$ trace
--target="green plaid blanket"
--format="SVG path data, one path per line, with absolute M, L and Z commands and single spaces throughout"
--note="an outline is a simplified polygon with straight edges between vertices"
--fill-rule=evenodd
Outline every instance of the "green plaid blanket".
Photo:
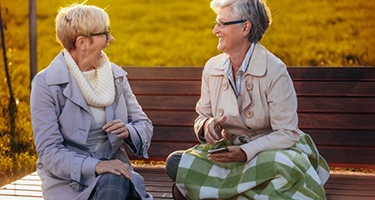
M 325 192 L 322 185 L 326 182 L 329 176 L 329 168 L 326 162 L 319 154 L 312 140 L 309 135 L 303 134 L 297 144 L 286 150 L 274 150 L 264 151 L 260 153 L 248 163 L 215 163 L 207 159 L 207 151 L 213 146 L 209 144 L 200 144 L 187 150 L 182 156 L 177 175 L 176 184 L 180 191 L 186 198 L 195 200 L 202 199 L 304 199 L 325 199 Z

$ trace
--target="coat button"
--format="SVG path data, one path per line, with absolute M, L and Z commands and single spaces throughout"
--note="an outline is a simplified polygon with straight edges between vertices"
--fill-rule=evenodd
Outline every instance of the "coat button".
M 224 115 L 224 111 L 221 107 L 218 111 L 219 116 L 223 116 Z
M 252 110 L 247 110 L 245 114 L 247 116 L 245 117 L 251 118 L 255 115 L 254 114 Z
M 251 82 L 247 82 L 246 85 L 247 90 L 250 91 L 253 89 L 253 84 Z
M 227 90 L 229 86 L 228 87 L 228 83 L 223 83 L 223 85 L 222 86 L 224 90 Z

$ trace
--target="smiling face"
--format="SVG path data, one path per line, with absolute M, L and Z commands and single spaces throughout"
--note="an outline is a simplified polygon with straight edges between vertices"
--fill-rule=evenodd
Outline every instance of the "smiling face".
M 231 54 L 231 52 L 236 51 L 236 47 L 238 47 L 243 42 L 242 39 L 242 30 L 243 24 L 239 23 L 240 24 L 235 24 L 227 25 L 220 27 L 217 25 L 214 26 L 213 32 L 219 39 L 217 48 L 221 51 L 226 53 Z M 239 20 L 240 19 L 234 19 L 231 12 L 231 8 L 228 6 L 226 7 L 220 8 L 217 13 L 216 21 L 219 22 L 227 22 Z
M 91 43 L 89 43 L 86 49 L 85 55 L 85 59 L 87 59 L 87 65 L 88 63 L 91 67 L 95 68 L 100 66 L 100 61 L 103 55 L 103 50 L 108 47 L 110 42 L 114 41 L 114 37 L 107 30 L 103 30 L 100 34 L 95 33 L 90 36 L 89 39 Z
M 107 31 L 102 31 L 100 32 L 91 33 L 90 36 L 79 36 L 76 40 L 75 44 L 76 48 L 69 51 L 73 58 L 77 64 L 81 71 L 88 71 L 96 68 L 100 66 L 103 55 L 103 50 L 108 47 L 110 42 L 114 41 L 114 37 Z

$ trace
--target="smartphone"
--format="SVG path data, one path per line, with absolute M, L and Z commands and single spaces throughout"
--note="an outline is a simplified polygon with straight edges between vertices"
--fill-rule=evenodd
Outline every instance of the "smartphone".
M 208 150 L 208 153 L 212 153 L 210 154 L 216 153 L 227 152 L 228 151 L 227 147 L 221 147 L 223 148 L 213 149 Z

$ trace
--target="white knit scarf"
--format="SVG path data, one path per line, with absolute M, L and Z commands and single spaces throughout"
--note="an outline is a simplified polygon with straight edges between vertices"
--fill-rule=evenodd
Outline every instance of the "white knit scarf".
M 82 72 L 79 68 L 69 52 L 64 48 L 63 53 L 64 57 L 70 72 L 77 82 L 86 101 L 89 106 L 100 107 L 104 107 L 109 105 L 113 103 L 115 96 L 115 91 L 114 80 L 111 65 L 105 53 L 103 51 L 103 56 L 100 62 L 100 66 L 95 69 L 86 72 Z

